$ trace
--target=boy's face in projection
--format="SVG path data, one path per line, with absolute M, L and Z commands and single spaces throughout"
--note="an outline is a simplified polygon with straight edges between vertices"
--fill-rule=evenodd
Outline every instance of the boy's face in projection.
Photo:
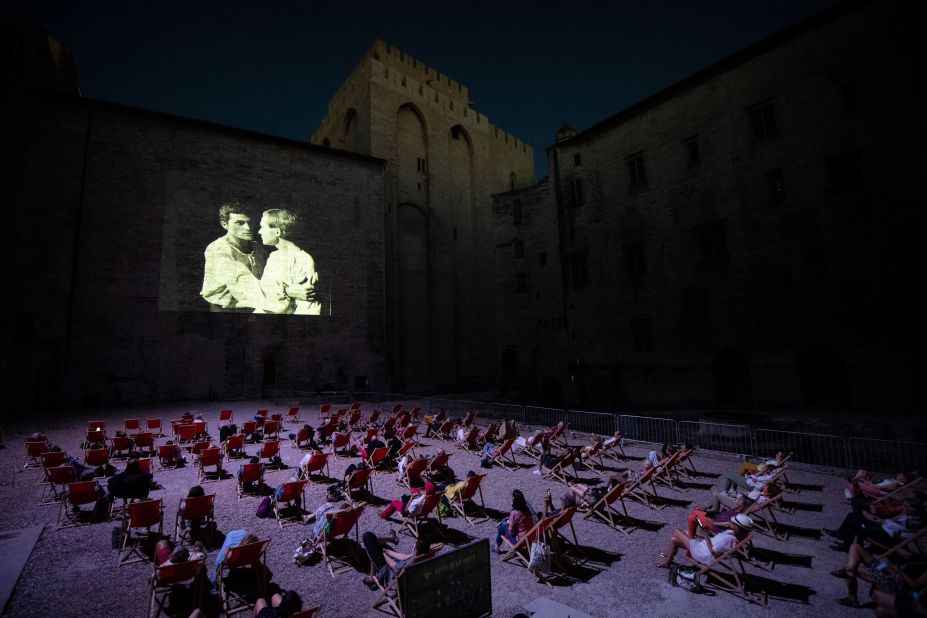
M 229 215 L 229 219 L 227 223 L 223 223 L 222 227 L 228 231 L 229 235 L 240 240 L 247 241 L 251 241 L 253 237 L 250 225 L 251 218 L 246 215 L 237 213 L 233 213 Z
M 266 216 L 263 216 L 260 222 L 259 234 L 264 245 L 271 246 L 277 245 L 279 241 L 280 232 L 279 228 L 271 227 Z

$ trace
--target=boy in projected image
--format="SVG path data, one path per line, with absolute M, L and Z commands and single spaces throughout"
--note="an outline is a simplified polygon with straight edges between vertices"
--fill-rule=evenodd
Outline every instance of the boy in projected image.
M 321 315 L 321 305 L 313 288 L 317 284 L 318 276 L 312 256 L 302 250 L 289 239 L 296 222 L 296 216 L 286 209 L 272 209 L 264 212 L 260 224 L 259 234 L 264 245 L 276 248 L 268 257 L 260 283 L 264 298 L 263 304 L 254 312 L 285 314 L 312 315 Z M 298 300 L 290 297 L 286 292 L 290 286 L 310 285 L 311 292 L 309 300 Z

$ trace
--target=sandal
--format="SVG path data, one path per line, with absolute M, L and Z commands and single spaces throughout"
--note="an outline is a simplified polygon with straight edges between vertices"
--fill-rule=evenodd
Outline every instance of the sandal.
M 671 563 L 660 562 L 656 564 L 656 568 L 665 569 L 669 569 L 671 564 Z
M 840 605 L 844 606 L 859 609 L 859 602 L 851 597 L 842 597 L 844 598 L 835 599 L 835 602 Z
M 831 575 L 837 578 L 844 579 L 849 579 L 850 577 L 845 568 L 841 568 L 831 572 Z
M 363 579 L 363 583 L 372 590 L 376 590 L 377 584 L 373 576 L 368 576 Z

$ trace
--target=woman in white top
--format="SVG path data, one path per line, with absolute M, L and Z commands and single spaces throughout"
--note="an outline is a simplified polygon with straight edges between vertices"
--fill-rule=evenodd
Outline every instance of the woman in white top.
M 660 568 L 669 568 L 677 551 L 682 548 L 688 550 L 692 559 L 702 564 L 708 564 L 715 558 L 720 556 L 729 551 L 741 541 L 746 538 L 753 525 L 753 520 L 745 514 L 737 514 L 731 521 L 734 525 L 732 530 L 726 530 L 710 537 L 690 539 L 686 533 L 679 529 L 675 529 L 665 550 L 661 554 L 662 560 L 656 566 Z

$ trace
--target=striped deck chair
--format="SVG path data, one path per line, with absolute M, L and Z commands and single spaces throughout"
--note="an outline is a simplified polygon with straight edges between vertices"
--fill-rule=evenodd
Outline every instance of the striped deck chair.
M 603 496 L 596 501 L 585 515 L 583 519 L 596 519 L 627 535 L 638 528 L 628 514 L 624 499 L 630 484 L 626 483 L 619 483 L 606 492 Z M 614 506 L 616 502 L 620 504 L 620 511 Z
M 552 478 L 568 485 L 570 481 L 570 476 L 567 469 L 573 466 L 576 459 L 576 455 L 574 451 L 570 451 L 561 457 L 551 469 L 542 468 L 542 477 L 548 479 Z
M 656 470 L 655 468 L 651 468 L 635 481 L 630 483 L 624 495 L 628 498 L 634 500 L 651 508 L 661 510 L 665 505 L 661 506 L 656 502 L 659 498 L 653 480 Z
M 515 454 L 512 448 L 515 439 L 507 439 L 499 446 L 494 451 L 490 459 L 492 463 L 495 463 L 508 470 L 517 470 L 520 468 L 518 463 L 515 458 Z

